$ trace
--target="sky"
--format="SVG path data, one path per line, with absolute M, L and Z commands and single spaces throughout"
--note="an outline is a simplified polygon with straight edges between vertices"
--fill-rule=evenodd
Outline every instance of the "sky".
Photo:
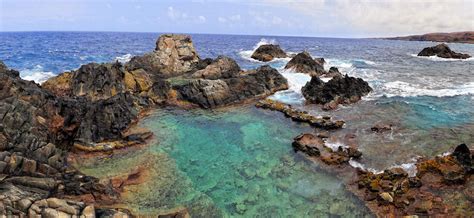
M 97 31 L 198 33 L 256 35 L 316 36 L 323 37 L 370 37 L 393 36 L 439 32 L 474 31 L 474 0 L 293 0 L 187 0 L 58 0 L 0 0 L 0 31 Z

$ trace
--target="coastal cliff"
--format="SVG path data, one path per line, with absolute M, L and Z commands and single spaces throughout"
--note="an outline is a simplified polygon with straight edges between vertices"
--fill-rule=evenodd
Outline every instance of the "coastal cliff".
M 420 35 L 415 35 L 405 36 L 393 37 L 385 38 L 383 39 L 395 40 L 416 41 L 425 41 L 442 42 L 463 43 L 474 44 L 474 31 L 465 31 L 467 32 L 463 32 L 441 33 L 431 33 Z

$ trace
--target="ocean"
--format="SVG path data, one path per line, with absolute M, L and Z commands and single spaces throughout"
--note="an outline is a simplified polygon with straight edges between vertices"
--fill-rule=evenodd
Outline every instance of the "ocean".
M 289 81 L 289 90 L 279 92 L 268 98 L 284 102 L 318 115 L 329 115 L 347 121 L 343 130 L 335 132 L 329 140 L 330 144 L 344 144 L 347 136 L 355 136 L 360 150 L 364 155 L 360 161 L 351 161 L 352 165 L 376 171 L 399 165 L 414 174 L 413 163 L 421 156 L 431 157 L 442 154 L 461 143 L 472 145 L 474 140 L 474 59 L 460 60 L 448 60 L 435 57 L 416 57 L 423 48 L 437 44 L 432 42 L 397 41 L 377 39 L 349 39 L 265 36 L 214 35 L 191 34 L 195 46 L 201 58 L 214 58 L 220 55 L 226 55 L 236 60 L 243 69 L 252 69 L 264 64 L 269 64 L 280 71 Z M 204 216 L 237 216 L 247 217 L 261 214 L 275 216 L 348 215 L 367 215 L 367 209 L 356 199 L 343 189 L 341 181 L 295 154 L 291 148 L 291 139 L 302 132 L 315 131 L 302 124 L 295 124 L 278 113 L 263 111 L 249 105 L 209 111 L 159 109 L 140 124 L 155 132 L 157 140 L 148 148 L 116 158 L 101 159 L 93 163 L 83 163 L 76 166 L 85 172 L 102 178 L 125 172 L 135 165 L 145 164 L 150 166 L 153 182 L 141 187 L 135 187 L 125 199 L 135 210 L 152 213 L 183 205 L 190 208 L 192 213 Z M 19 70 L 22 78 L 40 83 L 50 77 L 66 71 L 77 69 L 82 64 L 93 62 L 127 61 L 133 56 L 154 50 L 159 33 L 37 32 L 0 33 L 0 58 L 11 68 Z M 290 58 L 284 58 L 265 63 L 253 60 L 249 57 L 260 44 L 277 43 L 287 52 L 296 53 L 306 50 L 315 57 L 324 57 L 327 63 L 325 67 L 336 66 L 343 74 L 363 78 L 375 90 L 356 104 L 343 106 L 334 111 L 322 111 L 319 106 L 305 104 L 300 89 L 311 77 L 282 69 Z M 450 48 L 455 51 L 474 55 L 474 45 L 449 43 Z M 373 133 L 370 128 L 377 123 L 388 123 L 393 125 L 392 131 L 382 134 Z

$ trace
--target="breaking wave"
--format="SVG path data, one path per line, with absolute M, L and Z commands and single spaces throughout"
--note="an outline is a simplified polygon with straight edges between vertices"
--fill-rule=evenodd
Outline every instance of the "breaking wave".
M 126 63 L 130 61 L 133 56 L 130 54 L 124 54 L 126 55 L 119 56 L 114 59 L 114 61 L 119 61 L 121 63 Z
M 474 61 L 474 57 L 469 58 L 465 59 L 459 59 L 447 58 L 443 58 L 436 56 L 419 56 L 416 54 L 408 54 L 411 56 L 417 58 L 433 61 L 441 61 L 445 62 L 460 61 Z
M 312 79 L 309 75 L 301 73 L 297 73 L 292 70 L 281 70 L 280 72 L 288 81 L 289 89 L 287 90 L 277 92 L 273 95 L 269 97 L 270 99 L 279 101 L 283 103 L 290 104 L 302 104 L 305 100 L 301 92 L 301 88 L 308 82 Z
M 267 39 L 263 38 L 251 49 L 253 50 L 243 50 L 239 52 L 239 54 L 243 59 L 254 62 L 263 63 L 263 62 L 251 58 L 252 54 L 254 53 L 256 49 L 262 45 L 273 44 L 278 44 L 278 42 L 274 39 Z M 282 61 L 288 61 L 292 58 L 287 57 L 289 58 L 276 58 L 269 62 Z M 285 52 L 288 54 L 294 54 L 291 52 Z
M 35 83 L 41 84 L 50 78 L 56 76 L 53 72 L 44 71 L 43 67 L 41 65 L 37 65 L 32 69 L 28 69 L 20 71 L 20 77 L 25 80 L 32 81 L 37 82 Z
M 383 84 L 382 90 L 384 95 L 388 97 L 400 96 L 403 97 L 427 96 L 444 97 L 452 96 L 467 95 L 474 94 L 474 82 L 466 83 L 468 84 L 461 85 L 455 88 L 431 89 L 424 88 L 417 85 L 401 81 L 395 81 L 389 82 Z

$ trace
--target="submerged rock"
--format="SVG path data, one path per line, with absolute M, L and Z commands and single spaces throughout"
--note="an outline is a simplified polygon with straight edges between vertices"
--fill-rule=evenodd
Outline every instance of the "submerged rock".
M 309 133 L 304 133 L 294 138 L 292 145 L 295 150 L 303 152 L 307 154 L 308 156 L 317 158 L 323 162 L 330 165 L 339 165 L 348 163 L 351 158 L 360 158 L 362 155 L 356 148 L 352 147 L 344 147 L 332 148 L 326 145 L 324 139 Z
M 268 44 L 266 45 L 262 45 L 255 50 L 251 57 L 252 58 L 263 62 L 267 62 L 272 60 L 275 58 L 283 58 L 287 57 L 287 54 L 281 49 L 279 45 Z
M 463 59 L 466 59 L 471 57 L 471 56 L 467 54 L 457 53 L 451 50 L 446 44 L 442 43 L 432 47 L 428 47 L 423 49 L 419 54 L 418 52 L 418 56 L 437 56 L 443 58 Z
M 334 109 L 340 104 L 348 104 L 356 102 L 360 100 L 362 96 L 366 95 L 373 90 L 365 81 L 359 78 L 350 77 L 346 75 L 345 77 L 335 77 L 326 83 L 317 77 L 312 77 L 312 79 L 302 88 L 302 92 L 307 101 L 311 103 L 323 104 L 323 109 Z
M 309 124 L 315 127 L 325 129 L 338 129 L 343 127 L 345 121 L 332 121 L 330 117 L 318 117 L 308 114 L 307 112 L 298 110 L 291 107 L 291 105 L 287 105 L 270 99 L 260 100 L 256 105 L 256 107 L 273 110 L 280 111 L 293 120 L 299 122 L 304 122 Z
M 313 76 L 319 76 L 325 73 L 325 71 L 323 65 L 314 60 L 309 53 L 305 51 L 298 54 L 294 57 L 286 64 L 285 69 L 292 69 L 296 71 L 296 72 L 309 74 Z

